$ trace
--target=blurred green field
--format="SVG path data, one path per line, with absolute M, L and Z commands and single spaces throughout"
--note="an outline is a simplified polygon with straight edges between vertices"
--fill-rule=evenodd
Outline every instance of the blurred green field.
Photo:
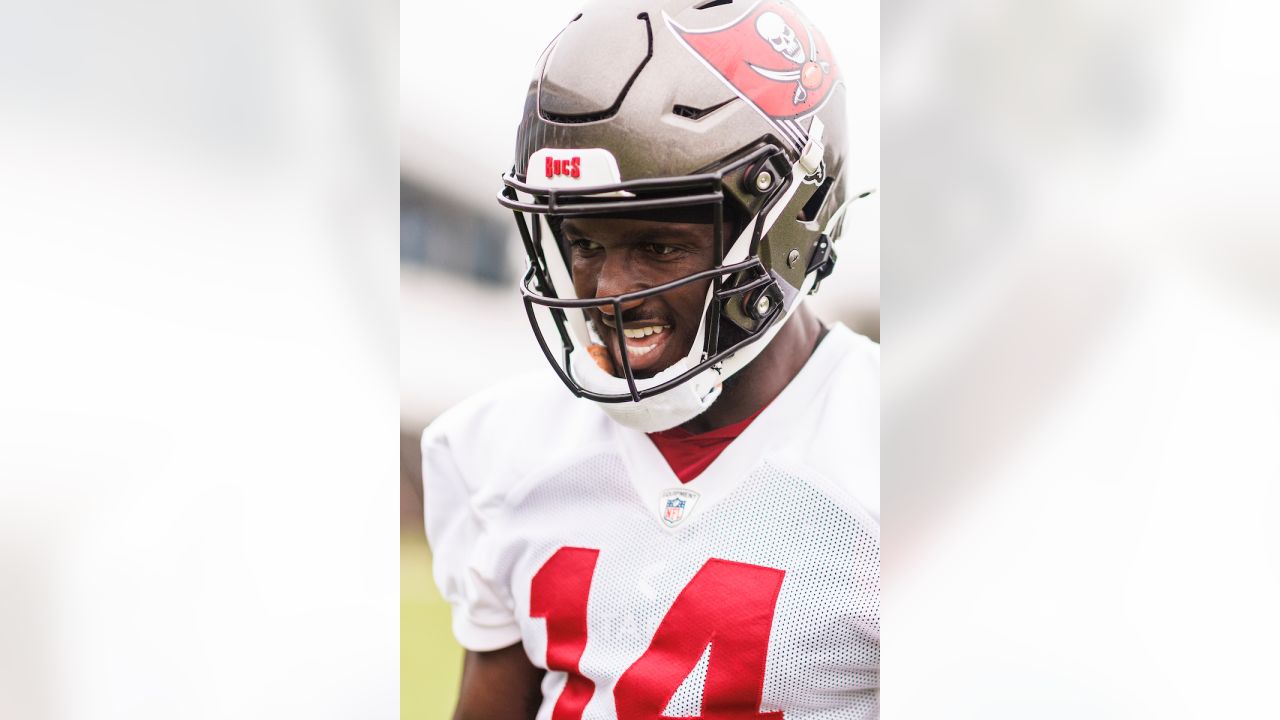
M 450 628 L 449 607 L 439 594 L 431 578 L 430 554 L 421 532 L 401 534 L 401 720 L 449 720 L 456 698 L 462 663 L 463 651 L 453 638 Z

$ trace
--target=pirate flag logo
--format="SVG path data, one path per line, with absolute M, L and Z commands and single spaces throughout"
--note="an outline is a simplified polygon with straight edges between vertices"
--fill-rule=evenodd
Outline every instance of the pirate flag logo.
M 796 120 L 820 109 L 840 80 L 839 73 L 825 40 L 798 11 L 780 0 L 766 0 L 754 6 L 738 19 L 720 27 L 707 30 L 693 30 L 681 26 L 668 16 L 668 23 L 683 43 L 740 95 L 760 109 L 763 114 L 777 121 Z

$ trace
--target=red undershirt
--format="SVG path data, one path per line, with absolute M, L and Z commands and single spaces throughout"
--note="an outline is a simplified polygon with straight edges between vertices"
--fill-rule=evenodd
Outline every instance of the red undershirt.
M 751 423 L 764 410 L 762 409 L 737 423 L 703 433 L 696 434 L 676 428 L 647 435 L 666 460 L 674 473 L 682 483 L 688 483 L 704 471 Z

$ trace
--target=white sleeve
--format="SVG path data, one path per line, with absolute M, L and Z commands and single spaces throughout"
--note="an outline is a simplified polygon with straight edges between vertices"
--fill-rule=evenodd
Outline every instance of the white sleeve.
M 447 433 L 436 428 L 437 423 L 425 431 L 422 440 L 423 462 L 424 514 L 426 530 L 433 557 L 433 575 L 440 592 L 452 607 L 452 626 L 455 637 L 463 647 L 475 651 L 489 651 L 509 646 L 521 640 L 521 633 L 515 617 L 509 584 L 501 580 L 494 564 L 485 559 L 495 556 L 489 550 L 497 539 L 486 533 L 486 519 L 473 501 L 473 495 L 454 457 L 454 450 Z

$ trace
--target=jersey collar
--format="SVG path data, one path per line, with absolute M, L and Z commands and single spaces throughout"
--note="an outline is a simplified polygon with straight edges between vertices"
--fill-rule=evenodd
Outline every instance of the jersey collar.
M 828 381 L 854 343 L 855 334 L 841 323 L 836 323 L 822 340 L 804 366 L 784 389 L 755 419 L 697 478 L 686 484 L 679 481 L 662 455 L 644 433 L 613 423 L 613 433 L 629 478 L 641 501 L 657 523 L 669 532 L 677 532 L 696 523 L 702 515 L 732 493 L 762 460 L 794 443 L 794 420 L 816 406 Z M 696 493 L 687 514 L 674 525 L 663 522 L 663 497 L 675 490 Z

